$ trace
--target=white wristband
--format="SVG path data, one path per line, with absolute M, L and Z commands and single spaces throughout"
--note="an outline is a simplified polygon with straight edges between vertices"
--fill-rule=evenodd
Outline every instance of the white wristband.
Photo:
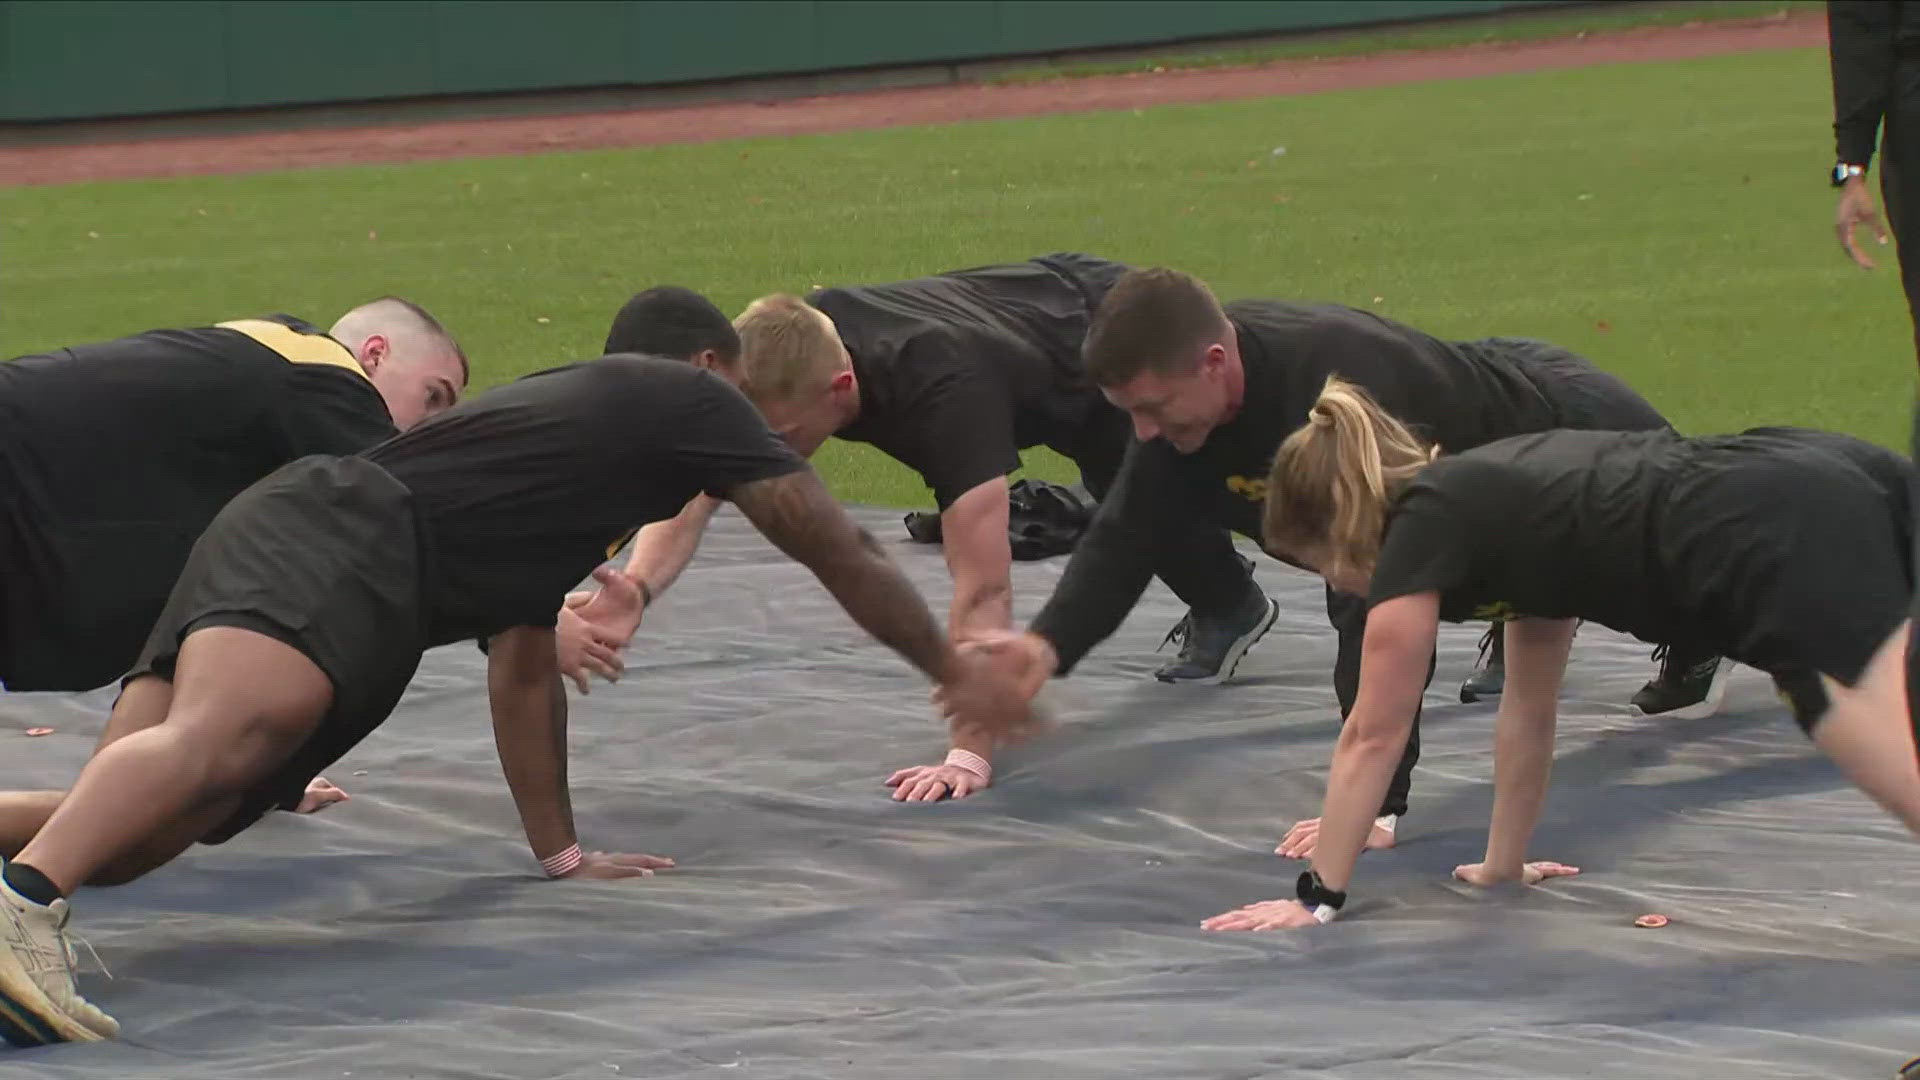
M 949 751 L 944 763 L 949 766 L 965 769 L 979 776 L 983 784 L 990 783 L 992 772 L 991 764 L 980 755 L 960 748 L 954 748 Z
M 1325 904 L 1319 904 L 1309 911 L 1320 924 L 1327 924 L 1334 920 L 1338 913 L 1338 909 Z
M 579 845 L 576 843 L 564 850 L 541 860 L 541 866 L 550 878 L 558 878 L 564 876 L 580 866 L 584 859 L 584 855 Z
M 1398 815 L 1384 815 L 1376 818 L 1374 825 L 1390 833 L 1394 833 L 1396 830 Z

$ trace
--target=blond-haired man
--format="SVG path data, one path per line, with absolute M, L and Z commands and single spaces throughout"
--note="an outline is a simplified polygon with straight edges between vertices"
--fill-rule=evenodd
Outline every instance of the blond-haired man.
M 1134 438 L 1127 414 L 1104 398 L 1083 367 L 1080 352 L 1095 308 L 1127 266 L 1081 253 L 1055 253 L 1015 263 L 982 266 L 886 284 L 820 289 L 804 298 L 780 294 L 760 298 L 733 321 L 741 342 L 740 379 L 771 427 L 808 456 L 830 437 L 871 444 L 916 471 L 928 486 L 941 513 L 943 547 L 954 583 L 948 630 L 957 638 L 1012 626 L 1008 474 L 1021 467 L 1020 451 L 1044 444 L 1076 462 L 1088 490 L 1100 499 L 1110 487 Z M 1163 580 L 1192 610 L 1168 639 L 1182 642 L 1181 655 L 1155 674 L 1165 682 L 1218 681 L 1231 676 L 1242 655 L 1272 624 L 1277 609 L 1252 581 L 1250 563 L 1239 556 L 1224 528 L 1197 528 L 1180 534 L 1156 563 Z M 990 748 L 968 732 L 954 732 L 952 751 L 944 763 L 901 770 L 888 780 L 897 799 L 920 801 L 967 795 L 991 782 Z M 714 504 L 698 500 L 673 522 L 642 530 L 627 568 L 649 599 L 661 592 L 691 556 Z

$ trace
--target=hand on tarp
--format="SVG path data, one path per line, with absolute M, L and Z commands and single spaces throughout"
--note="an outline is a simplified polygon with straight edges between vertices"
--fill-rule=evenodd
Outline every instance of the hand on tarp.
M 569 593 L 557 618 L 555 645 L 559 669 L 583 695 L 590 692 L 590 674 L 596 674 L 609 683 L 616 682 L 625 669 L 620 653 L 627 647 L 640 622 L 645 605 L 637 585 L 623 573 L 609 565 L 596 568 L 592 577 L 602 585 L 598 590 Z
M 1254 903 L 1204 920 L 1201 924 L 1203 929 L 1225 931 L 1260 931 L 1322 925 L 1311 912 L 1296 899 L 1278 899 Z
M 577 868 L 561 876 L 566 879 L 619 879 L 653 876 L 656 870 L 674 868 L 674 859 L 645 854 L 632 854 L 592 852 L 586 854 Z
M 1495 870 L 1484 863 L 1462 865 L 1455 868 L 1453 875 L 1458 880 L 1480 887 L 1488 887 L 1517 880 L 1528 886 L 1536 885 L 1549 878 L 1573 876 L 1581 872 L 1578 868 L 1551 861 L 1536 861 L 1523 864 L 1518 873 Z
M 894 789 L 892 797 L 894 801 L 939 801 L 945 798 L 963 798 L 989 786 L 989 780 L 969 769 L 957 765 L 937 764 L 904 768 L 893 773 L 884 783 Z

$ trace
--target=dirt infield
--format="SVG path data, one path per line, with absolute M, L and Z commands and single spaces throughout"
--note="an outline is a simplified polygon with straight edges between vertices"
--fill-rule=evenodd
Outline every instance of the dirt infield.
M 1824 15 L 1808 13 L 1635 29 L 1543 41 L 1480 45 L 1343 58 L 1279 61 L 1253 67 L 1177 70 L 1011 84 L 957 84 L 758 102 L 733 102 L 531 117 L 470 119 L 246 134 L 156 138 L 72 145 L 0 148 L 0 186 L 48 185 L 82 181 L 279 169 L 709 141 L 741 137 L 819 133 L 857 129 L 1252 98 L 1624 62 L 1681 59 L 1745 51 L 1824 46 Z

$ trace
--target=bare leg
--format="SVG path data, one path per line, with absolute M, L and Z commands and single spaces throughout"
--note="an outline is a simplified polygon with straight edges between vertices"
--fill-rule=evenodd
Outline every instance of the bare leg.
M 62 791 L 20 791 L 0 793 L 0 857 L 11 860 L 44 825 L 58 807 L 66 793 Z
M 1849 689 L 1822 675 L 1831 708 L 1813 729 L 1814 741 L 1858 787 L 1920 837 L 1920 764 L 1916 760 L 1905 685 L 1905 658 L 1911 622 L 1903 624 L 1878 650 L 1857 685 Z
M 269 773 L 315 729 L 333 699 L 330 681 L 307 657 L 286 644 L 255 632 L 229 627 L 212 627 L 191 633 L 182 645 L 170 707 L 163 722 L 118 739 L 88 762 L 69 795 L 40 832 L 20 851 L 17 861 L 40 871 L 65 894 L 109 867 L 117 856 L 134 856 L 169 827 L 190 818 L 205 821 Z
M 108 721 L 96 745 L 94 756 L 122 737 L 152 727 L 165 718 L 172 695 L 172 685 L 159 677 L 149 675 L 132 680 L 115 701 Z M 27 791 L 23 792 L 0 792 L 0 856 L 11 860 L 42 829 L 67 795 L 66 791 Z

